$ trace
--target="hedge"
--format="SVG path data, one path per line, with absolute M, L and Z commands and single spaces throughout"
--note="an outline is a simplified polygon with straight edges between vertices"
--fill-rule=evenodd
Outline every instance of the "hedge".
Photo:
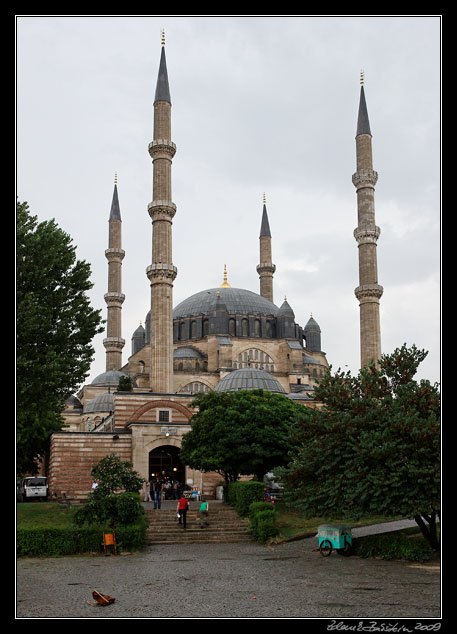
M 265 490 L 265 485 L 263 482 L 253 481 L 247 481 L 245 482 L 237 482 L 229 483 L 225 488 L 225 499 L 227 503 L 231 505 L 236 509 L 240 516 L 244 517 L 248 516 L 251 503 L 263 501 Z
M 395 559 L 403 559 L 415 561 L 428 561 L 432 556 L 435 553 L 426 540 L 421 537 L 410 537 L 400 534 L 382 534 L 363 537 L 354 540 L 353 545 L 355 554 L 363 558 L 375 557 L 379 557 L 386 560 Z
M 279 530 L 276 526 L 276 509 L 271 503 L 265 502 L 255 502 L 250 504 L 249 515 L 249 531 L 254 538 L 259 542 L 264 543 L 275 537 L 279 534 Z
M 90 526 L 89 527 L 49 528 L 40 527 L 32 528 L 17 528 L 17 555 L 22 556 L 60 556 L 92 552 L 103 552 L 103 528 Z M 148 523 L 143 516 L 136 524 L 127 526 L 120 526 L 115 529 L 117 551 L 136 551 L 142 548 L 146 543 L 146 530 Z M 104 532 L 111 532 L 108 528 Z

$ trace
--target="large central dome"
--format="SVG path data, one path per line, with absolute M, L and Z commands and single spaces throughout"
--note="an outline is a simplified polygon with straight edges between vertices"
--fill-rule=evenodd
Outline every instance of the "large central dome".
M 207 315 L 210 310 L 214 309 L 218 292 L 220 299 L 227 309 L 228 314 L 270 316 L 276 316 L 279 310 L 278 307 L 267 299 L 253 292 L 247 290 L 229 287 L 218 287 L 205 290 L 197 293 L 184 300 L 173 309 L 173 319 L 178 319 L 195 316 Z

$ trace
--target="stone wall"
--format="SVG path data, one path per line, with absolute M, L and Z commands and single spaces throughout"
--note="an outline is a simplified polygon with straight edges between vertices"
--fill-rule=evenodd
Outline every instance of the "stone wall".
M 48 470 L 48 479 L 50 499 L 67 499 L 74 502 L 84 502 L 92 487 L 91 468 L 104 457 L 113 453 L 119 456 L 122 461 L 132 461 L 132 437 L 130 432 L 108 433 L 97 433 L 64 432 L 53 434 L 51 440 L 50 454 Z

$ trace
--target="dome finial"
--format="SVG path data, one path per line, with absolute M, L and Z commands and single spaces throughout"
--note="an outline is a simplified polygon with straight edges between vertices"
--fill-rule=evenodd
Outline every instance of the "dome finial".
M 361 69 L 360 74 L 360 83 L 362 87 L 364 84 L 364 71 L 365 70 Z
M 163 28 L 161 31 L 161 44 L 163 48 L 165 45 L 165 32 Z
M 116 186 L 117 182 L 117 170 L 115 173 L 114 179 L 114 183 Z
M 226 266 L 224 263 L 224 279 L 222 285 L 221 283 L 221 288 L 229 288 L 232 286 L 228 283 L 227 279 L 227 275 Z
M 263 196 L 263 203 L 266 204 L 266 195 L 264 191 Z

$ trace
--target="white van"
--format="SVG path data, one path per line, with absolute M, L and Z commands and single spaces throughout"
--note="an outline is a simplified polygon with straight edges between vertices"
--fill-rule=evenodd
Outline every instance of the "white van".
M 47 477 L 36 476 L 34 477 L 28 477 L 21 480 L 18 486 L 17 493 L 17 499 L 23 502 L 33 499 L 44 499 L 46 502 L 48 498 L 48 492 Z

